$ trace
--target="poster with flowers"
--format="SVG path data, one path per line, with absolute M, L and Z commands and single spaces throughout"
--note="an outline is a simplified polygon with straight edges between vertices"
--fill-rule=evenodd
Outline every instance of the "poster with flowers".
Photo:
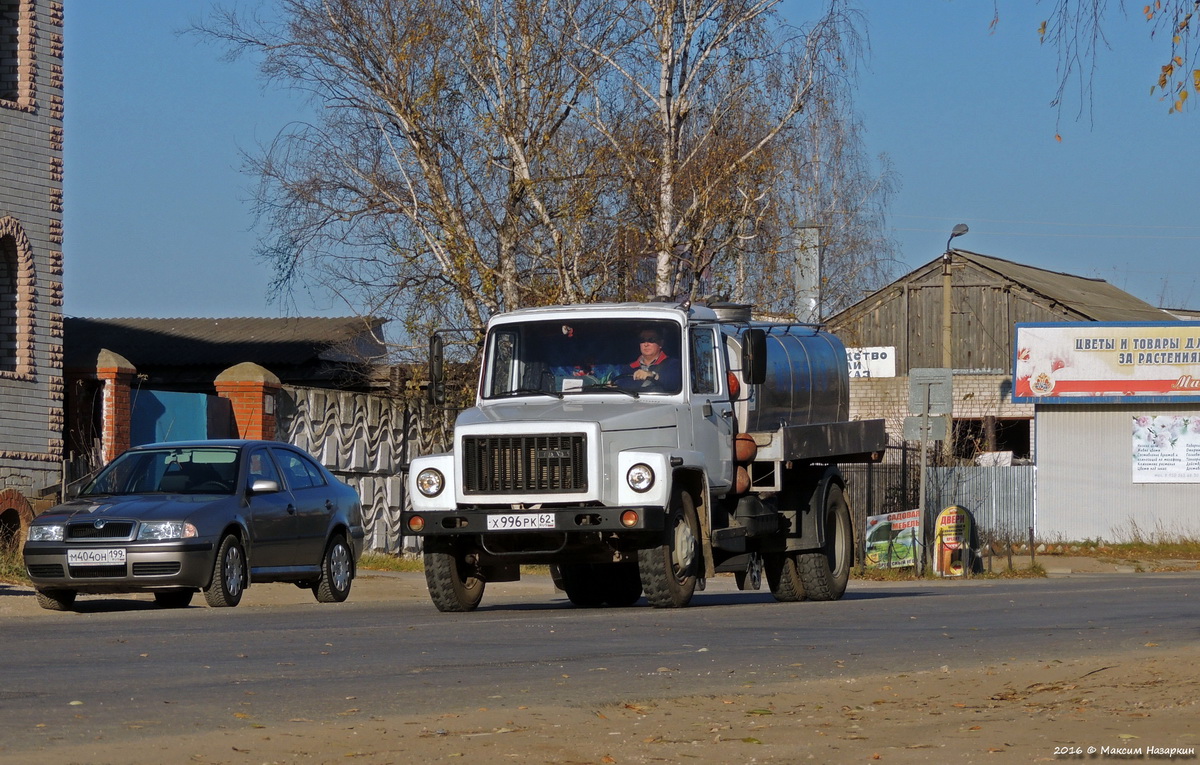
M 1134 483 L 1200 483 L 1200 414 L 1178 415 L 1140 415 L 1132 417 L 1132 459 Z

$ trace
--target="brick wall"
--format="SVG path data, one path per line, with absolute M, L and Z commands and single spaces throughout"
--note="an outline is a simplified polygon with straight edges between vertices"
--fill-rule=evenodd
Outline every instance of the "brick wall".
M 4 6 L 16 14 L 0 21 L 4 31 L 17 33 L 3 55 L 9 62 L 9 83 L 0 99 L 0 236 L 6 240 L 11 278 L 2 312 L 7 315 L 11 352 L 0 371 L 0 497 L 7 488 L 29 497 L 58 481 L 62 451 L 63 411 L 62 338 L 63 260 L 62 215 L 63 193 L 63 3 L 49 0 L 17 0 Z

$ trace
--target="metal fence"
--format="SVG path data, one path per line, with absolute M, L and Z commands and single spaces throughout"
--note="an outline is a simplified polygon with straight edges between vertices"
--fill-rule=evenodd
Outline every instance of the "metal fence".
M 938 514 L 947 507 L 956 505 L 970 510 L 975 520 L 979 545 L 1028 542 L 1031 528 L 1036 530 L 1035 466 L 1009 467 L 928 467 L 923 529 L 931 529 Z M 847 483 L 847 497 L 851 507 L 857 550 L 862 549 L 868 516 L 914 509 L 920 506 L 920 462 L 911 454 L 901 454 L 898 461 L 871 465 L 843 465 L 841 469 Z

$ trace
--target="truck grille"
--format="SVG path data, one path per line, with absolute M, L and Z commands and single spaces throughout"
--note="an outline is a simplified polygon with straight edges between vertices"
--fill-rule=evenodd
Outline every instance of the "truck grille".
M 463 489 L 465 494 L 524 494 L 587 491 L 586 435 L 581 433 L 559 434 L 504 436 L 468 436 L 463 438 Z

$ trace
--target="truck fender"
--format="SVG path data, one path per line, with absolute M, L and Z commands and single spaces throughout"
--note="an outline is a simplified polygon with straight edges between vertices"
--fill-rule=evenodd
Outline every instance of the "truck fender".
M 712 577 L 715 573 L 715 565 L 712 552 L 711 535 L 712 525 L 710 515 L 711 502 L 708 482 L 703 471 L 695 469 L 678 469 L 672 475 L 672 493 L 676 487 L 689 493 L 693 500 L 700 525 L 701 540 L 704 563 L 704 578 Z
M 827 466 L 819 476 L 814 472 L 811 477 L 813 479 L 812 488 L 807 504 L 803 509 L 798 520 L 799 532 L 799 545 L 796 549 L 819 549 L 825 544 L 825 503 L 830 486 L 836 485 L 845 490 L 844 480 L 836 466 Z

